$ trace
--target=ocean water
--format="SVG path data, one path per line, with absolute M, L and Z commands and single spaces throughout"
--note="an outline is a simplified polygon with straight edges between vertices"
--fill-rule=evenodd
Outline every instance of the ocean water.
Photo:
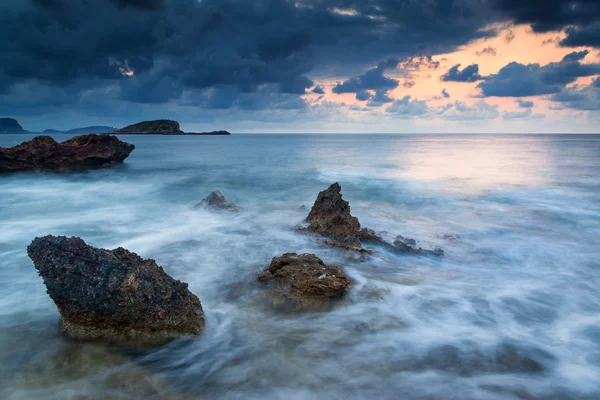
M 491 136 L 483 135 L 234 135 L 230 137 L 198 137 L 122 136 L 137 148 L 121 167 L 74 173 L 29 173 L 0 176 L 0 399 L 10 399 L 454 399 L 599 399 L 600 389 L 600 136 L 552 135 Z M 79 236 L 92 245 L 104 248 L 126 247 L 145 258 L 154 258 L 173 277 L 185 281 L 202 302 L 207 318 L 206 332 L 199 338 L 178 340 L 153 349 L 124 349 L 100 343 L 71 341 L 60 336 L 57 311 L 25 250 L 34 237 L 48 234 Z M 289 314 L 273 307 L 255 279 L 271 258 L 286 252 L 310 252 L 345 269 L 354 282 L 348 296 L 327 312 Z M 447 255 L 441 258 L 396 255 L 377 247 L 373 256 L 361 256 L 322 246 L 322 240 L 296 232 L 293 227 L 302 222 L 319 191 L 337 181 L 360 222 L 390 238 L 399 234 L 416 239 L 423 248 L 442 247 Z M 243 209 L 241 213 L 217 213 L 192 207 L 215 188 Z M 26 135 L 0 135 L 0 147 L 13 146 L 31 137 Z

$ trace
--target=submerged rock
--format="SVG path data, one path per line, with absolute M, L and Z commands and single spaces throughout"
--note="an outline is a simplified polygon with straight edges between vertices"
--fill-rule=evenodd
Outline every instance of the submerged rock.
M 100 249 L 89 246 L 81 238 L 58 236 L 47 236 L 42 238 L 37 238 L 28 246 L 27 250 L 46 286 L 48 293 L 57 306 L 61 316 L 61 326 L 64 333 L 70 337 L 88 339 L 106 339 L 118 342 L 159 342 L 179 337 L 200 334 L 206 324 L 200 300 L 188 290 L 188 285 L 172 278 L 152 259 L 143 259 L 134 253 L 122 248 L 111 250 Z
M 379 238 L 374 232 L 361 227 L 358 219 L 351 215 L 349 203 L 342 198 L 341 191 L 341 186 L 336 182 L 327 189 L 320 192 L 307 218 L 309 225 L 307 229 L 311 232 L 319 235 L 329 237 L 341 243 L 359 247 L 361 242 Z
M 438 248 L 431 250 L 427 250 L 417 247 L 417 243 L 415 239 L 408 238 L 398 235 L 393 243 L 393 250 L 397 252 L 420 255 L 443 256 L 444 252 L 442 249 Z
M 238 206 L 233 202 L 226 199 L 219 190 L 216 190 L 211 193 L 199 203 L 194 208 L 204 207 L 216 209 L 226 210 L 233 211 L 239 211 Z
M 277 290 L 286 300 L 290 300 L 303 307 L 312 300 L 323 301 L 329 301 L 343 296 L 351 285 L 351 281 L 339 267 L 327 265 L 314 254 L 305 254 L 287 253 L 281 256 L 273 258 L 270 264 L 258 277 L 259 282 L 270 282 L 274 284 Z
M 114 136 L 106 135 L 87 134 L 89 135 L 78 136 L 64 142 L 59 143 L 49 136 L 40 136 L 12 148 L 0 148 L 0 172 L 33 171 L 55 171 L 74 170 L 99 167 L 111 164 L 122 163 L 134 149 L 134 145 L 123 142 Z

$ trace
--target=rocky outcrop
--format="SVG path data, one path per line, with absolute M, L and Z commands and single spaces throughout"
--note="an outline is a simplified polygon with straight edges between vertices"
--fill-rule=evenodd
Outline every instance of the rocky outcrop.
M 270 264 L 258 277 L 258 282 L 270 283 L 274 286 L 276 293 L 282 295 L 283 299 L 298 308 L 312 308 L 316 305 L 320 309 L 329 304 L 331 300 L 342 297 L 351 286 L 351 281 L 339 267 L 327 265 L 314 254 L 305 254 L 287 253 L 281 256 L 273 258 Z
M 349 203 L 342 198 L 341 191 L 341 186 L 336 182 L 327 189 L 320 192 L 307 218 L 309 225 L 307 229 L 311 232 L 319 235 L 328 237 L 338 242 L 354 246 L 360 246 L 361 241 L 366 241 L 379 238 L 374 232 L 364 228 L 362 228 L 357 218 L 351 215 Z
M 199 203 L 194 207 L 197 208 L 203 207 L 220 210 L 239 211 L 238 206 L 233 202 L 226 199 L 219 190 L 216 190 L 211 193 Z
M 0 172 L 33 171 L 59 171 L 95 168 L 111 164 L 122 163 L 134 149 L 134 145 L 123 142 L 114 136 L 89 134 L 89 135 L 78 136 L 64 142 L 59 143 L 49 136 L 40 136 L 12 148 L 0 148 Z
M 154 120 L 152 121 L 144 121 L 124 127 L 124 128 L 113 131 L 112 133 L 119 134 L 175 134 L 182 133 L 180 128 L 180 124 L 176 121 L 172 120 Z
M 327 189 L 320 192 L 307 218 L 308 225 L 307 230 L 318 235 L 330 238 L 325 243 L 329 246 L 369 254 L 373 252 L 361 248 L 361 243 L 370 243 L 383 246 L 391 251 L 410 254 L 442 256 L 444 252 L 440 249 L 428 250 L 417 248 L 415 240 L 398 236 L 393 244 L 386 241 L 372 229 L 362 228 L 358 219 L 351 215 L 349 203 L 342 198 L 340 185 L 336 182 Z
M 188 290 L 188 285 L 172 278 L 152 259 L 143 259 L 134 253 L 122 248 L 111 250 L 100 249 L 89 246 L 80 238 L 46 236 L 34 240 L 27 248 L 28 254 L 45 283 L 48 293 L 57 306 L 61 316 L 61 326 L 64 333 L 70 337 L 89 339 L 105 339 L 117 342 L 159 342 L 179 337 L 200 334 L 206 324 L 200 300 Z
M 0 118 L 0 134 L 7 133 L 22 133 L 26 132 L 21 126 L 18 122 L 18 121 L 12 118 Z

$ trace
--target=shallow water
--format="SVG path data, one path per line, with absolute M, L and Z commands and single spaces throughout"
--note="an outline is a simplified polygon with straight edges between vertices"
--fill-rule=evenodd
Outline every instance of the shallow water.
M 361 399 L 384 398 L 429 399 L 600 399 L 600 208 L 600 136 L 507 136 L 275 135 L 236 135 L 229 137 L 191 137 L 123 136 L 137 148 L 121 167 L 83 172 L 2 175 L 0 184 L 0 398 L 5 399 L 196 399 L 271 398 L 294 399 Z M 62 338 L 57 327 L 58 314 L 24 249 L 34 237 L 49 234 L 79 236 L 92 245 L 105 248 L 123 246 L 147 258 L 153 258 L 173 276 L 188 283 L 201 300 L 207 316 L 207 330 L 200 338 L 179 340 L 155 349 L 120 349 L 96 343 L 77 343 Z M 254 277 L 272 258 L 285 252 L 314 252 L 327 262 L 342 266 L 354 281 L 349 297 L 325 313 L 284 314 L 269 304 Z M 337 180 L 360 223 L 392 238 L 398 234 L 415 238 L 423 248 L 442 247 L 447 255 L 442 258 L 394 255 L 378 247 L 374 256 L 359 256 L 324 247 L 321 241 L 292 230 L 302 221 L 318 192 Z M 192 207 L 215 188 L 244 209 L 239 213 L 216 213 Z M 0 147 L 12 146 L 30 138 L 26 135 L 0 135 Z

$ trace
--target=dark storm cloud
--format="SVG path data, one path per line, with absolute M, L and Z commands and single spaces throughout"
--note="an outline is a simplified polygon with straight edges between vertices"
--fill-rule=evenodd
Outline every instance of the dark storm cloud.
M 598 46 L 600 42 L 598 34 L 600 19 L 600 2 L 595 0 L 491 0 L 493 7 L 505 17 L 515 23 L 531 24 L 533 29 L 537 33 L 566 30 L 567 36 L 560 44 L 566 46 Z
M 484 81 L 477 85 L 484 97 L 491 96 L 500 96 L 519 97 L 552 94 L 560 92 L 569 84 L 574 82 L 580 77 L 592 76 L 600 73 L 600 63 L 585 64 L 581 62 L 590 51 L 573 52 L 567 55 L 559 62 L 555 62 L 542 66 L 538 64 L 530 64 L 526 65 L 515 62 L 510 63 L 504 67 L 496 74 L 484 77 Z
M 355 93 L 358 91 L 370 89 L 378 89 L 382 88 L 391 89 L 398 86 L 398 81 L 384 76 L 384 72 L 396 68 L 400 61 L 394 58 L 393 58 L 380 62 L 377 67 L 369 70 L 360 76 L 351 78 L 335 86 L 332 91 L 339 94 L 344 93 Z
M 466 82 L 474 82 L 483 79 L 479 73 L 479 67 L 477 64 L 473 64 L 466 67 L 462 70 L 460 70 L 460 64 L 456 64 L 445 73 L 441 78 L 443 81 Z
M 426 53 L 433 54 L 450 51 L 474 39 L 492 36 L 495 31 L 482 29 L 494 20 L 492 15 L 481 7 L 483 0 L 432 0 L 427 2 L 380 0 L 366 2 L 358 0 L 269 0 L 240 2 L 235 0 L 112 0 L 108 1 L 70 0 L 4 0 L 0 7 L 0 91 L 19 83 L 31 82 L 65 88 L 78 80 L 96 81 L 97 87 L 118 84 L 121 88 L 121 97 L 134 102 L 157 102 L 174 101 L 188 91 L 228 85 L 239 94 L 258 93 L 266 84 L 282 93 L 299 96 L 313 85 L 312 80 L 325 69 L 339 75 L 350 68 L 364 68 L 380 60 Z M 338 10 L 353 10 L 349 14 Z
M 570 27 L 566 29 L 567 37 L 559 43 L 562 45 L 571 47 L 584 46 L 589 46 L 600 47 L 600 20 L 594 24 L 588 26 L 580 27 Z
M 150 10 L 157 9 L 161 8 L 163 4 L 163 0 L 110 0 L 111 2 L 120 7 L 133 7 L 141 9 L 146 9 Z
M 349 79 L 336 85 L 331 91 L 336 94 L 351 93 L 355 93 L 358 100 L 365 97 L 364 93 L 368 90 L 377 90 L 376 98 L 375 102 L 388 102 L 387 91 L 395 88 L 399 86 L 398 80 L 384 76 L 385 72 L 396 68 L 401 61 L 395 58 L 391 58 L 380 62 L 377 67 L 369 70 L 363 74 Z

